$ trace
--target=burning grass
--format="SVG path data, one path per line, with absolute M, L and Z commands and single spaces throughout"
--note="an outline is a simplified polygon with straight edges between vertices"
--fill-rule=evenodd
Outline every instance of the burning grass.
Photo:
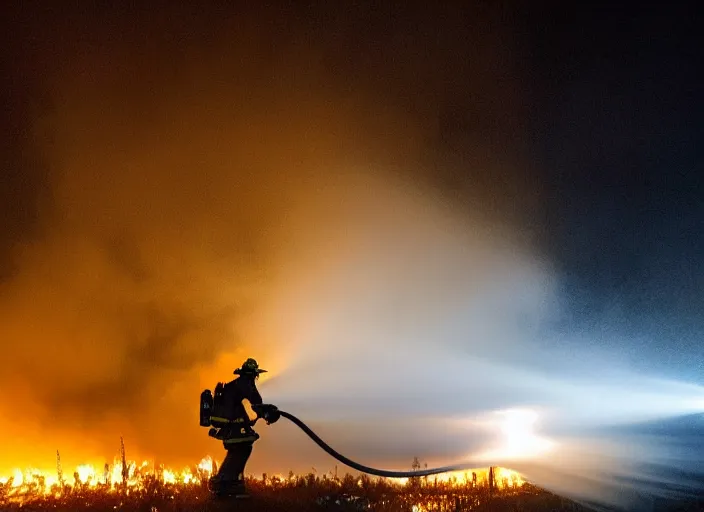
M 323 473 L 247 476 L 248 487 L 252 496 L 246 505 L 246 510 L 366 510 L 424 512 L 432 510 L 480 510 L 490 502 L 495 506 L 517 500 L 535 499 L 543 493 L 524 481 L 518 473 L 502 468 L 409 479 L 386 479 L 346 474 L 338 478 L 336 472 Z M 227 506 L 212 499 L 207 488 L 208 481 L 218 466 L 209 456 L 188 468 L 178 469 L 152 466 L 149 462 L 122 462 L 119 458 L 99 469 L 89 465 L 78 466 L 70 476 L 59 469 L 52 474 L 35 470 L 15 470 L 12 474 L 0 478 L 0 507 L 4 510 L 142 510 L 152 512 L 178 510 L 219 510 Z
M 587 509 L 571 501 L 546 492 L 524 481 L 520 474 L 504 468 L 494 468 L 406 479 L 390 479 L 348 474 L 338 476 L 336 471 L 321 473 L 248 476 L 247 483 L 251 498 L 234 506 L 238 510 L 280 512 L 296 512 L 329 510 L 344 511 L 417 512 L 509 511 L 583 511 Z M 217 463 L 208 456 L 190 467 L 179 469 L 153 465 L 146 461 L 140 463 L 119 457 L 100 468 L 83 464 L 68 474 L 63 471 L 59 462 L 56 471 L 18 470 L 0 478 L 0 511 L 44 511 L 63 512 L 82 510 L 113 512 L 118 511 L 176 512 L 233 510 L 233 504 L 216 500 L 209 494 L 208 481 L 217 469 Z M 664 503 L 651 510 L 704 510 L 700 503 Z

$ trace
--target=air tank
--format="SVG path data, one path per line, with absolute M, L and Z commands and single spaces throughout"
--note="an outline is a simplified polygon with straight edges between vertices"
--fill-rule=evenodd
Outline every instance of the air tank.
M 213 405 L 213 398 L 212 394 L 210 390 L 206 389 L 201 393 L 200 398 L 200 426 L 205 427 L 210 427 L 210 418 L 212 413 Z

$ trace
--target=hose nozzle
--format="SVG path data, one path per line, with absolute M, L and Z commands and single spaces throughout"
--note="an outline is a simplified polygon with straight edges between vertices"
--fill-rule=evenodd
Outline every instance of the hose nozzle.
M 259 417 L 265 420 L 268 425 L 276 422 L 280 417 L 280 413 L 277 406 L 270 404 L 259 404 L 255 405 L 252 405 L 252 409 L 257 415 Z

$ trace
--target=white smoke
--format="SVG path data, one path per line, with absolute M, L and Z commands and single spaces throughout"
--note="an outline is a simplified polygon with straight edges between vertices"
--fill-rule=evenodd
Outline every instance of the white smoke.
M 326 202 L 311 201 L 313 214 L 303 219 L 326 219 L 309 230 L 326 234 L 301 243 L 300 257 L 280 274 L 289 293 L 272 303 L 266 319 L 280 332 L 288 367 L 263 385 L 264 397 L 326 433 L 329 441 L 363 462 L 386 461 L 402 469 L 420 451 L 439 464 L 466 462 L 479 466 L 500 465 L 521 470 L 533 483 L 588 502 L 628 505 L 636 496 L 634 485 L 613 484 L 622 478 L 634 476 L 643 462 L 664 458 L 651 441 L 593 433 L 595 429 L 703 411 L 704 390 L 698 386 L 637 375 L 609 354 L 591 349 L 588 340 L 578 340 L 571 332 L 555 332 L 550 323 L 560 315 L 559 278 L 546 261 L 505 228 L 461 217 L 436 199 L 390 183 L 358 178 L 326 192 Z

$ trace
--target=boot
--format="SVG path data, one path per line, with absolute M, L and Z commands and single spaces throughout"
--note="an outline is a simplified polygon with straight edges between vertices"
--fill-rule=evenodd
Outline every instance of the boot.
M 238 479 L 231 484 L 230 488 L 232 495 L 239 499 L 249 498 L 249 494 L 247 492 L 243 473 L 238 474 Z
M 233 485 L 232 484 L 231 491 L 231 495 L 238 499 L 246 499 L 250 497 L 246 489 L 244 481 L 239 481 Z
M 209 482 L 209 489 L 213 495 L 217 498 L 227 499 L 230 498 L 242 499 L 249 498 L 245 484 L 244 479 L 223 481 L 217 477 L 212 477 Z

